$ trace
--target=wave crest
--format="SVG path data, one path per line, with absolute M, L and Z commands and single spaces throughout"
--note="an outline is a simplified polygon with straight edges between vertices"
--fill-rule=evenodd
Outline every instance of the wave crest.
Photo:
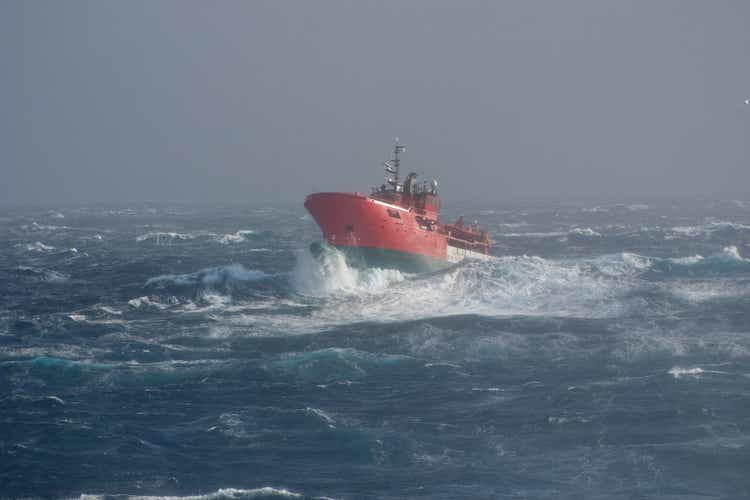
M 376 268 L 360 269 L 349 266 L 343 253 L 331 248 L 321 254 L 321 260 L 317 260 L 307 251 L 298 252 L 296 265 L 292 275 L 292 283 L 297 292 L 304 295 L 321 296 L 339 293 L 351 294 L 366 293 L 378 293 L 384 291 L 390 286 L 406 279 L 406 275 L 397 270 Z
M 171 274 L 158 276 L 150 279 L 145 283 L 145 287 L 154 286 L 158 287 L 171 286 L 192 286 L 201 285 L 211 287 L 222 286 L 230 284 L 234 282 L 249 282 L 262 280 L 268 278 L 269 275 L 261 271 L 249 269 L 240 264 L 232 264 L 228 265 L 207 268 L 193 273 L 181 274 Z

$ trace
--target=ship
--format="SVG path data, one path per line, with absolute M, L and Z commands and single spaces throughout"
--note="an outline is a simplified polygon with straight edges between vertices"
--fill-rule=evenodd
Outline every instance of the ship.
M 344 254 L 348 263 L 354 267 L 395 269 L 409 273 L 421 273 L 443 270 L 467 258 L 487 259 L 491 243 L 486 230 L 480 230 L 476 224 L 465 224 L 463 216 L 451 224 L 443 224 L 440 217 L 441 204 L 437 180 L 419 183 L 415 172 L 408 173 L 402 182 L 400 175 L 401 156 L 407 149 L 396 139 L 390 159 L 382 163 L 386 174 L 385 183 L 370 190 L 370 194 L 355 192 L 320 192 L 307 195 L 304 205 L 322 231 L 324 242 L 311 244 L 310 251 L 318 257 L 328 248 L 332 247 Z

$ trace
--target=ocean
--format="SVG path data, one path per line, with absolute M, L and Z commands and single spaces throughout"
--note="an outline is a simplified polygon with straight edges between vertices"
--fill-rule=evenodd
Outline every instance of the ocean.
M 662 200 L 624 202 L 559 202 L 447 203 L 446 220 L 462 214 L 490 230 L 494 259 L 464 262 L 447 271 L 421 276 L 380 269 L 353 269 L 336 252 L 314 261 L 306 248 L 322 236 L 301 205 L 160 205 L 5 208 L 0 211 L 0 498 L 118 498 L 124 496 L 211 499 L 251 498 L 408 499 L 750 499 L 750 200 Z

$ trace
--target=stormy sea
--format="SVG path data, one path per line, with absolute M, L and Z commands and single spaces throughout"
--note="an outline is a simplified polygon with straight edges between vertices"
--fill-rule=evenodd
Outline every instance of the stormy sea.
M 162 205 L 5 208 L 0 212 L 0 498 L 105 498 L 130 496 L 205 499 L 245 498 L 430 499 L 730 499 L 750 497 L 750 200 L 681 200 L 614 202 L 563 202 L 447 203 L 446 221 L 461 214 L 487 228 L 493 241 L 492 260 L 464 262 L 443 272 L 415 276 L 392 270 L 351 268 L 336 251 L 314 260 L 307 249 L 321 234 L 301 205 Z

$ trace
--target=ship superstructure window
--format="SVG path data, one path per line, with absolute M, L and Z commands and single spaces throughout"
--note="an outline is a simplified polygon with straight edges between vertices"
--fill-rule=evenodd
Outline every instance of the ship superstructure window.
M 399 219 L 401 218 L 400 215 L 397 210 L 391 209 L 387 209 L 387 211 L 390 217 L 396 218 Z

